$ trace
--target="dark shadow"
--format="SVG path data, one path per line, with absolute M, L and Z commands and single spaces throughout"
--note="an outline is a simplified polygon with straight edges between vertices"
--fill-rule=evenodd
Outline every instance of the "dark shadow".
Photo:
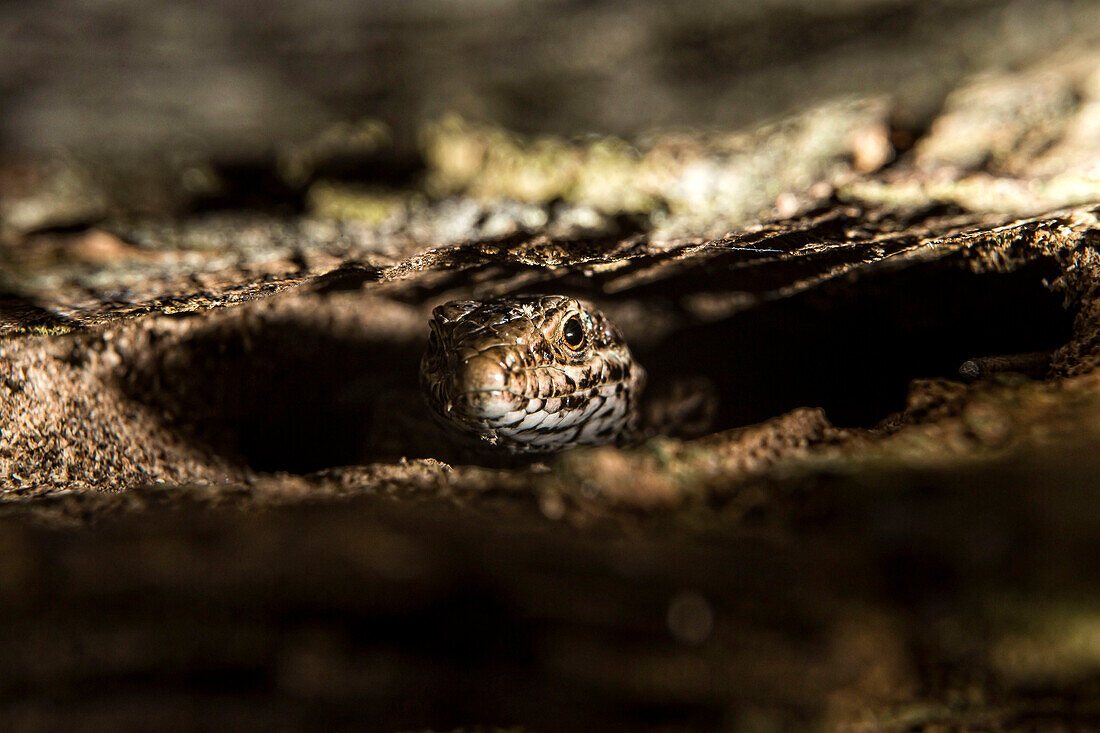
M 1073 314 L 1062 307 L 1061 297 L 1042 284 L 1058 274 L 1055 263 L 1039 261 L 1010 274 L 976 274 L 955 266 L 937 263 L 825 287 L 739 313 L 724 320 L 681 329 L 638 355 L 656 384 L 687 375 L 705 375 L 718 389 L 720 404 L 716 430 L 757 422 L 801 406 L 824 407 L 830 419 L 839 426 L 869 427 L 903 407 L 908 385 L 913 378 L 956 377 L 959 365 L 973 357 L 1055 349 L 1070 340 Z
M 304 191 L 300 188 L 289 185 L 278 172 L 273 159 L 262 158 L 258 159 L 230 160 L 219 161 L 214 168 L 220 184 L 217 191 L 208 195 L 195 196 L 189 203 L 188 212 L 192 214 L 241 210 L 269 212 L 286 215 L 300 214 L 305 210 Z
M 173 427 L 222 454 L 242 460 L 256 470 L 303 473 L 334 466 L 438 454 L 440 437 L 420 399 L 416 375 L 423 341 L 394 341 L 326 330 L 310 323 L 289 318 L 256 322 L 231 321 L 196 331 L 164 346 L 164 353 L 147 367 L 133 370 L 123 386 L 129 397 L 159 410 Z

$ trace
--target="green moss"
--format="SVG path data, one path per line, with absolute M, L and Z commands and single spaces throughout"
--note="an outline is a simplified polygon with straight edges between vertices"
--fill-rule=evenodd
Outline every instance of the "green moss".
M 899 181 L 861 180 L 851 182 L 838 188 L 838 197 L 844 200 L 905 210 L 911 210 L 939 203 L 950 203 L 972 211 L 1024 216 L 1079 204 L 1090 203 L 1100 198 L 1100 179 L 1074 174 L 1061 175 L 1044 180 L 1024 180 L 993 177 L 987 174 L 974 174 L 958 180 L 932 181 L 903 180 Z
M 431 171 L 428 181 L 429 191 L 437 195 L 462 193 L 483 199 L 507 198 L 532 203 L 545 203 L 559 199 L 589 205 L 605 213 L 650 211 L 657 205 L 657 198 L 643 190 L 639 173 L 642 157 L 635 148 L 622 140 L 612 137 L 576 142 L 553 136 L 543 136 L 529 139 L 494 126 L 472 123 L 456 116 L 449 116 L 424 128 L 421 135 L 422 148 Z
M 308 209 L 313 216 L 324 219 L 332 219 L 340 221 L 355 221 L 373 225 L 380 225 L 403 217 L 410 205 L 411 196 L 405 193 L 358 187 L 327 182 L 319 182 L 310 187 L 307 195 Z

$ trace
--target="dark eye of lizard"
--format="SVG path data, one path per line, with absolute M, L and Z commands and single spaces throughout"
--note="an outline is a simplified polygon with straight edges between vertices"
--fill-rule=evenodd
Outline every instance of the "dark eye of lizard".
M 585 332 L 579 316 L 574 314 L 565 323 L 562 330 L 562 338 L 567 347 L 575 351 L 579 350 L 584 346 L 585 340 Z

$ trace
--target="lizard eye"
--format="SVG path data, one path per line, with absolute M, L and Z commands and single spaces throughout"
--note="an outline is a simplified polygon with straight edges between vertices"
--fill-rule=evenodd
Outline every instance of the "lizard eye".
M 585 333 L 584 328 L 578 315 L 572 315 L 564 324 L 562 330 L 562 338 L 566 346 L 573 351 L 578 351 L 584 346 L 585 340 Z

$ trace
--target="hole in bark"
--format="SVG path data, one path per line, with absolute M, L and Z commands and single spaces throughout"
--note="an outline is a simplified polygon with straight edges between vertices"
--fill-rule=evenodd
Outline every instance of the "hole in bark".
M 755 308 L 728 318 L 675 331 L 656 343 L 638 343 L 634 352 L 650 374 L 651 396 L 674 379 L 704 375 L 714 386 L 720 399 L 715 430 L 754 423 L 802 406 L 821 407 L 838 426 L 871 426 L 902 407 L 912 378 L 957 377 L 958 366 L 973 357 L 1053 349 L 1070 339 L 1072 315 L 1043 283 L 1059 273 L 1052 262 L 1037 262 L 1008 275 L 978 274 L 937 263 L 824 288 Z M 158 408 L 171 425 L 216 450 L 263 471 L 310 472 L 328 467 L 407 457 L 434 457 L 449 461 L 469 461 L 472 457 L 449 446 L 430 420 L 418 393 L 417 370 L 427 331 L 403 337 L 357 335 L 356 328 L 326 328 L 285 316 L 273 319 L 223 321 L 155 347 L 160 354 L 133 367 L 124 386 L 130 396 Z
M 272 161 L 264 159 L 247 159 L 249 160 L 222 161 L 216 167 L 215 172 L 221 184 L 217 193 L 196 197 L 190 202 L 189 211 L 195 213 L 241 210 L 293 214 L 301 213 L 304 209 L 303 194 L 288 184 L 280 177 Z
M 428 419 L 418 394 L 417 371 L 423 343 L 354 336 L 290 318 L 280 318 L 255 322 L 231 322 L 200 329 L 164 346 L 164 354 L 132 372 L 123 386 L 132 398 L 151 403 L 173 424 L 195 440 L 229 456 L 239 458 L 256 470 L 305 473 L 333 466 L 432 454 L 417 437 Z
M 801 406 L 823 407 L 834 425 L 869 427 L 903 407 L 909 383 L 914 378 L 943 377 L 957 379 L 959 365 L 974 357 L 1051 350 L 1065 344 L 1071 336 L 1073 314 L 1062 307 L 1061 297 L 1043 284 L 1059 274 L 1055 263 L 1040 261 L 1008 274 L 978 274 L 940 264 L 911 268 L 893 274 L 825 288 L 762 306 L 717 322 L 681 330 L 638 354 L 657 384 L 683 373 L 707 376 L 719 393 L 718 429 L 758 422 Z

